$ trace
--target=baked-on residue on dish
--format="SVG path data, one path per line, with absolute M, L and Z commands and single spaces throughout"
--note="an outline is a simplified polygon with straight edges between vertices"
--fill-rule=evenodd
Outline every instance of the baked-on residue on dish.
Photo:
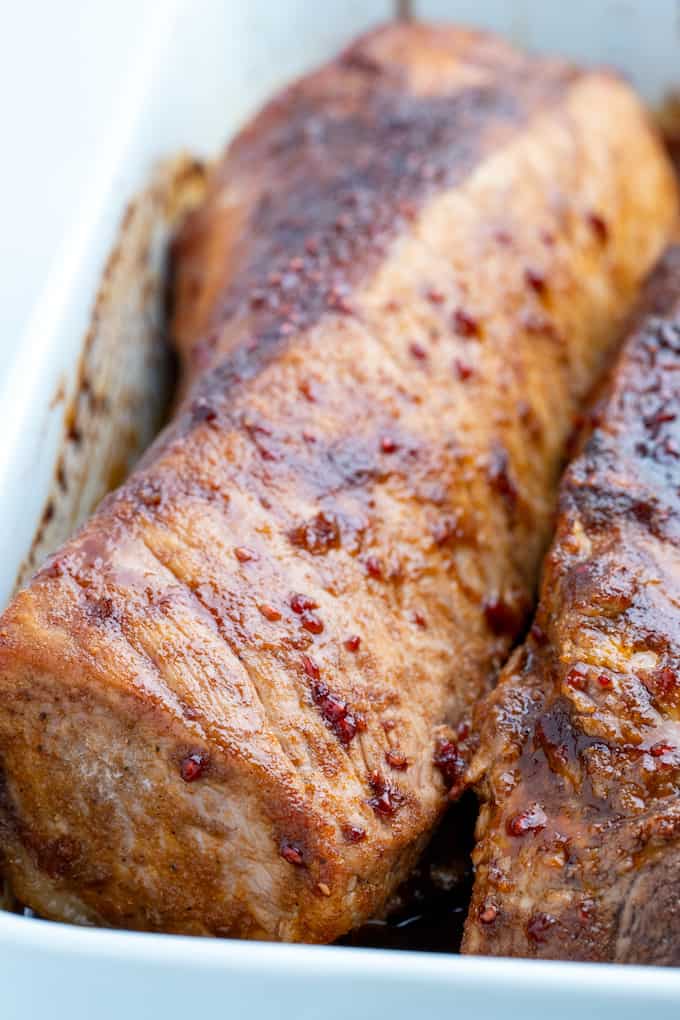
M 120 484 L 156 435 L 166 417 L 173 383 L 173 364 L 166 337 L 166 305 L 169 243 L 185 215 L 200 199 L 206 175 L 203 166 L 185 154 L 158 165 L 145 189 L 129 204 L 101 280 L 83 347 L 73 394 L 68 394 L 62 380 L 53 403 L 65 402 L 63 439 L 52 485 L 31 547 L 19 571 L 17 587 L 25 584 L 50 553 L 76 530 L 108 491 Z

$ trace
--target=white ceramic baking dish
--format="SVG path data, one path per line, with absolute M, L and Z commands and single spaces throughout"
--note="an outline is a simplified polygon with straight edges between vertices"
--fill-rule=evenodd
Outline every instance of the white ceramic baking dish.
M 9 595 L 50 500 L 69 422 L 65 412 L 81 381 L 81 356 L 99 280 L 127 202 L 145 184 L 156 161 L 182 148 L 212 154 L 263 99 L 289 78 L 328 57 L 354 34 L 393 13 L 390 0 L 112 0 L 24 0 L 21 6 L 1 0 L 0 89 L 9 112 L 4 122 L 0 201 L 0 261 L 6 292 L 0 305 L 0 403 L 3 425 L 0 459 L 0 603 Z M 280 946 L 78 929 L 0 912 L 0 1019 L 103 1020 L 207 1016 L 341 1020 L 507 1016 L 556 1020 L 577 1015 L 634 1018 L 644 1011 L 655 1020 L 680 1016 L 680 972 L 650 968 L 541 963 L 331 947 Z M 627 71 L 650 101 L 657 103 L 680 82 L 680 5 L 672 0 L 570 0 L 569 5 L 531 0 L 415 0 L 416 13 L 497 28 L 524 45 L 564 52 L 586 61 L 612 63 Z

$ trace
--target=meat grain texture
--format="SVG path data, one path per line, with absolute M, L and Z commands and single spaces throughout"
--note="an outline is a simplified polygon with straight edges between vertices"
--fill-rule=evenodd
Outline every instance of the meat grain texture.
M 680 797 L 680 326 L 680 247 L 673 247 L 654 274 L 606 395 L 595 405 L 593 435 L 563 480 L 557 534 L 546 564 L 539 610 L 528 643 L 511 658 L 500 684 L 478 714 L 484 720 L 481 745 L 468 777 L 477 781 L 485 802 L 478 822 L 477 875 L 463 948 L 471 953 L 680 965 Z
M 172 423 L 128 481 L 15 599 L 0 621 L 1 837 L 7 873 L 19 897 L 47 917 L 132 928 L 271 939 L 330 941 L 377 911 L 414 862 L 462 776 L 471 708 L 492 681 L 527 613 L 549 531 L 559 468 L 574 412 L 603 364 L 642 278 L 666 241 L 677 209 L 673 176 L 646 116 L 630 88 L 606 72 L 584 73 L 559 60 L 529 58 L 486 34 L 414 24 L 389 26 L 361 39 L 332 63 L 284 91 L 237 138 L 213 173 L 204 205 L 188 222 L 175 247 L 175 335 L 184 368 L 183 398 Z

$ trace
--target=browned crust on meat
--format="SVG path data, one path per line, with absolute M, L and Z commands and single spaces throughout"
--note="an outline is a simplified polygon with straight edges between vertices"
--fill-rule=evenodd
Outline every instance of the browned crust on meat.
M 563 481 L 557 535 L 547 562 L 534 635 L 513 660 L 484 709 L 481 749 L 470 770 L 484 798 L 475 856 L 477 875 L 464 946 L 466 952 L 663 964 L 680 964 L 680 914 L 676 889 L 680 865 L 680 437 L 680 246 L 670 250 L 653 276 L 608 390 L 594 410 L 594 432 Z
M 351 314 L 351 292 L 382 259 L 392 238 L 408 229 L 424 203 L 435 194 L 459 184 L 492 151 L 511 139 L 533 114 L 559 101 L 579 73 L 572 65 L 556 60 L 533 61 L 497 38 L 458 29 L 415 26 L 371 33 L 311 79 L 303 79 L 278 96 L 233 143 L 213 181 L 208 200 L 185 229 L 176 250 L 179 263 L 177 335 L 181 346 L 194 346 L 196 340 L 229 352 L 237 367 L 223 365 L 223 371 L 252 373 L 288 338 L 308 329 L 328 314 Z M 241 179 L 234 203 L 230 203 L 230 179 Z M 239 334 L 236 351 L 223 333 Z M 210 258 L 216 244 L 224 248 L 220 260 Z M 225 381 L 219 375 L 216 384 L 221 391 Z
M 136 473 L 15 600 L 0 622 L 0 752 L 6 777 L 1 819 L 7 868 L 19 895 L 47 916 L 149 929 L 317 941 L 331 940 L 375 911 L 403 876 L 437 820 L 465 765 L 467 717 L 524 622 L 551 521 L 557 479 L 571 418 L 618 334 L 619 322 L 677 215 L 675 185 L 660 146 L 631 90 L 609 75 L 580 75 L 561 62 L 530 60 L 490 37 L 458 30 L 396 25 L 363 39 L 335 62 L 284 92 L 233 144 L 213 176 L 205 206 L 190 221 L 177 246 L 176 337 L 185 365 L 185 400 Z

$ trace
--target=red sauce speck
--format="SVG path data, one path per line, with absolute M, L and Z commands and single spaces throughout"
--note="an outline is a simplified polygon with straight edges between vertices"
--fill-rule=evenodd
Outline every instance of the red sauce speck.
M 383 436 L 381 440 L 381 448 L 382 452 L 387 453 L 392 453 L 396 451 L 398 447 L 396 441 L 391 437 L 387 436 Z
M 303 628 L 316 635 L 320 634 L 324 629 L 323 621 L 314 613 L 310 611 L 304 611 L 301 616 L 300 622 Z
M 461 721 L 458 725 L 456 731 L 457 736 L 459 741 L 463 741 L 466 740 L 470 733 L 470 726 L 469 722 L 465 721 Z
M 498 636 L 505 635 L 514 635 L 517 631 L 519 621 L 516 609 L 500 597 L 493 597 L 484 603 L 484 614 L 486 622 L 493 633 Z
M 498 915 L 498 908 L 492 903 L 486 902 L 480 906 L 478 916 L 481 923 L 486 925 L 491 924 L 495 921 Z
M 208 762 L 208 756 L 203 753 L 197 752 L 186 756 L 182 761 L 180 767 L 180 772 L 182 779 L 186 782 L 192 782 L 198 779 L 202 774 Z
M 42 577 L 55 578 L 62 577 L 65 571 L 62 562 L 57 557 L 43 567 L 41 573 Z
M 565 683 L 570 687 L 577 690 L 583 691 L 587 688 L 588 678 L 577 666 L 570 669 L 565 678 Z
M 347 706 L 346 702 L 331 693 L 325 683 L 319 681 L 312 687 L 312 696 L 315 703 L 321 707 L 324 718 L 329 722 L 334 723 L 345 716 L 347 712 Z
M 312 658 L 307 655 L 302 655 L 302 663 L 304 671 L 311 679 L 318 680 L 320 677 L 320 671 L 318 666 Z
M 234 552 L 237 559 L 242 563 L 257 559 L 257 554 L 252 550 L 246 547 L 235 547 Z
M 297 614 L 301 614 L 308 610 L 312 610 L 318 607 L 318 605 L 314 600 L 309 597 L 299 593 L 291 595 L 290 605 L 293 611 Z
M 609 229 L 605 220 L 601 215 L 592 211 L 587 214 L 587 221 L 589 225 L 599 242 L 603 244 L 607 242 L 609 235 Z
M 331 308 L 337 311 L 348 315 L 352 314 L 354 310 L 353 306 L 347 297 L 342 294 L 332 294 L 328 301 Z
M 319 709 L 324 720 L 334 732 L 343 745 L 348 746 L 359 728 L 358 719 L 349 709 L 347 703 L 336 695 L 332 694 L 326 684 L 317 680 L 312 687 L 312 699 Z
M 191 407 L 191 414 L 193 422 L 198 423 L 204 422 L 209 423 L 214 423 L 218 416 L 216 410 L 200 399 L 194 402 Z
M 347 650 L 351 652 L 357 652 L 359 648 L 361 643 L 361 639 L 359 635 L 351 635 L 346 639 L 344 643 Z
M 480 328 L 478 320 L 462 308 L 457 308 L 452 315 L 452 324 L 456 333 L 468 338 L 479 337 L 480 333 Z
M 273 622 L 277 621 L 281 619 L 281 613 L 274 607 L 267 603 L 263 603 L 258 607 L 260 612 L 268 621 Z
M 280 853 L 283 859 L 289 863 L 296 866 L 302 866 L 304 862 L 302 853 L 298 847 L 288 843 L 283 843 L 280 849 Z
M 302 547 L 314 555 L 325 555 L 330 549 L 339 547 L 341 542 L 340 523 L 334 515 L 325 511 L 320 511 L 312 520 L 299 525 L 289 533 L 290 541 L 296 546 Z
M 410 766 L 407 757 L 401 752 L 395 749 L 390 749 L 385 754 L 385 760 L 390 767 L 398 771 L 405 771 Z
M 527 934 L 530 939 L 538 944 L 546 941 L 549 932 L 556 923 L 556 918 L 551 915 L 540 912 L 531 917 L 527 925 Z
M 342 833 L 345 840 L 352 845 L 363 841 L 366 837 L 366 830 L 357 826 L 347 825 L 342 827 Z
M 468 364 L 459 359 L 454 359 L 454 369 L 459 380 L 466 381 L 473 373 L 472 367 Z
M 383 568 L 381 560 L 378 557 L 370 556 L 366 559 L 365 564 L 366 570 L 370 577 L 377 579 L 382 579 L 383 575 Z
M 656 742 L 650 749 L 650 754 L 654 757 L 660 757 L 665 754 L 674 752 L 676 749 L 674 745 L 664 742 Z
M 530 268 L 525 269 L 525 279 L 529 287 L 537 294 L 543 296 L 546 291 L 546 280 L 544 274 L 538 270 Z
M 444 294 L 442 292 L 435 289 L 430 289 L 427 293 L 427 297 L 430 302 L 434 304 L 440 304 L 444 302 L 445 298 Z
M 385 819 L 393 817 L 403 802 L 403 795 L 391 785 L 379 772 L 375 771 L 369 775 L 369 784 L 375 795 L 369 799 L 369 804 L 377 815 Z
M 417 342 L 412 342 L 409 346 L 409 351 L 412 356 L 418 360 L 425 360 L 428 355 L 427 349 Z
M 356 734 L 358 728 L 356 718 L 349 712 L 341 718 L 337 720 L 333 727 L 336 734 L 343 745 L 348 746 Z
M 666 423 L 672 422 L 676 420 L 677 416 L 674 412 L 662 410 L 644 419 L 645 425 L 658 433 L 659 429 L 657 428 Z
M 418 626 L 426 630 L 427 626 L 427 621 L 425 617 L 422 612 L 416 610 L 413 614 L 413 619 L 417 626 Z
M 163 500 L 162 492 L 154 486 L 150 485 L 144 487 L 140 493 L 140 500 L 145 507 L 154 508 L 160 506 Z
M 456 734 L 461 742 L 466 740 L 470 734 L 470 723 L 464 719 L 463 722 L 459 722 L 458 726 L 456 728 Z
M 439 738 L 435 746 L 435 752 L 433 758 L 433 764 L 440 771 L 447 789 L 453 789 L 458 786 L 463 776 L 466 764 L 459 752 L 457 744 L 445 738 Z
M 520 837 L 530 832 L 537 832 L 542 830 L 545 826 L 547 822 L 547 816 L 540 805 L 534 804 L 529 808 L 508 820 L 506 827 L 508 834 L 514 837 Z
M 603 673 L 602 673 L 597 676 L 597 681 L 600 687 L 605 688 L 612 688 L 613 684 L 612 678 Z

